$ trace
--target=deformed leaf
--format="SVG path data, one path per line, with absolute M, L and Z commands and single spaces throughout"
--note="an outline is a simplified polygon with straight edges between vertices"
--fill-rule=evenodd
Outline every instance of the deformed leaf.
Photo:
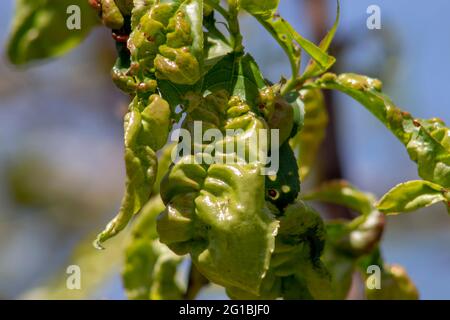
M 302 181 L 306 178 L 315 162 L 320 146 L 324 139 L 328 122 L 328 114 L 325 105 L 323 94 L 319 89 L 305 89 L 300 91 L 300 100 L 304 105 L 304 112 L 303 127 L 299 133 L 290 141 L 291 145 L 298 155 L 298 162 L 300 178 Z
M 21 65 L 38 60 L 60 56 L 66 53 L 81 43 L 97 23 L 97 16 L 86 0 L 16 0 L 16 9 L 9 41 L 7 51 L 9 59 L 13 64 Z M 80 28 L 69 29 L 68 22 L 72 23 L 71 19 L 75 19 L 78 8 L 81 10 L 79 17 L 81 20 Z M 75 11 L 68 11 L 71 7 Z
M 436 184 L 426 181 L 421 180 L 417 181 L 411 181 L 399 184 L 387 193 L 378 203 L 377 208 L 384 213 L 393 214 L 413 211 L 430 206 L 439 202 L 445 202 L 449 207 L 450 199 L 450 192 L 442 187 Z
M 227 287 L 227 294 L 233 299 L 275 299 L 279 298 L 290 299 L 329 299 L 333 298 L 330 275 L 320 258 L 324 247 L 325 233 L 323 221 L 318 213 L 301 201 L 297 201 L 287 207 L 280 219 L 280 226 L 276 239 L 275 251 L 272 256 L 270 267 L 261 285 L 261 289 L 259 295 L 234 287 Z
M 450 132 L 443 121 L 438 119 L 422 120 L 413 118 L 410 114 L 401 110 L 385 95 L 381 92 L 382 84 L 379 80 L 355 74 L 344 74 L 337 76 L 333 74 L 325 74 L 321 79 L 317 80 L 313 87 L 338 90 L 350 96 L 359 102 L 364 106 L 388 128 L 406 147 L 411 159 L 417 163 L 419 175 L 425 180 L 438 184 L 445 188 L 450 188 Z
M 258 135 L 258 129 L 267 128 L 264 120 L 254 114 L 250 107 L 236 96 L 231 98 L 222 90 L 204 97 L 192 94 L 187 105 L 188 114 L 182 126 L 192 131 L 194 122 L 203 119 L 205 127 L 218 129 L 224 133 L 228 129 L 239 128 L 243 131 L 236 135 L 227 136 L 215 142 L 216 154 L 234 157 L 229 163 L 198 163 L 204 154 L 198 153 L 183 157 L 172 168 L 161 185 L 161 196 L 167 207 L 159 217 L 157 226 L 160 239 L 178 254 L 190 254 L 194 263 L 200 272 L 211 281 L 226 287 L 233 286 L 258 295 L 262 279 L 269 266 L 270 259 L 275 243 L 275 236 L 278 224 L 266 205 L 264 191 L 264 176 L 260 174 L 264 166 L 258 161 L 246 163 L 234 153 L 226 153 L 225 149 L 216 147 L 223 145 L 225 141 L 232 142 L 239 148 L 248 144 L 250 138 Z M 225 86 L 231 85 L 229 81 L 224 81 Z
M 156 151 L 163 147 L 166 142 L 171 125 L 170 119 L 171 115 L 170 107 L 167 102 L 157 95 L 152 95 L 148 100 L 148 105 L 142 105 L 143 101 L 136 97 L 131 104 L 129 113 L 126 115 L 124 127 L 126 179 L 126 188 L 119 212 L 115 218 L 106 226 L 105 230 L 100 233 L 94 243 L 95 247 L 101 249 L 103 242 L 116 235 L 125 228 L 130 220 L 144 205 L 149 199 L 156 179 L 158 167 L 158 162 Z

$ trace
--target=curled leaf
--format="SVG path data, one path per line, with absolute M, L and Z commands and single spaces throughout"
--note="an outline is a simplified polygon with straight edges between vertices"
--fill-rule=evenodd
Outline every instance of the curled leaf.
M 192 130 L 194 121 L 202 119 L 204 128 L 216 128 L 223 132 L 227 129 L 242 129 L 241 133 L 231 136 L 225 135 L 223 140 L 215 141 L 216 154 L 233 157 L 237 162 L 202 164 L 196 161 L 204 156 L 198 153 L 183 157 L 172 168 L 161 185 L 161 195 L 167 207 L 159 218 L 157 226 L 161 241 L 169 246 L 175 253 L 182 254 L 189 253 L 198 270 L 211 281 L 226 287 L 233 286 L 258 295 L 262 279 L 268 269 L 278 224 L 267 207 L 264 198 L 264 176 L 261 175 L 262 163 L 258 161 L 245 163 L 244 159 L 236 158 L 237 154 L 226 154 L 226 149 L 218 147 L 228 141 L 243 146 L 248 144 L 248 139 L 258 134 L 258 128 L 268 128 L 264 121 L 251 112 L 251 108 L 237 97 L 228 98 L 226 92 L 222 91 L 203 97 L 191 94 L 187 108 L 189 112 L 182 127 Z
M 315 162 L 320 146 L 324 139 L 328 122 L 328 114 L 326 110 L 323 94 L 320 90 L 315 90 L 305 89 L 300 91 L 300 100 L 304 105 L 304 112 L 303 127 L 290 142 L 292 147 L 298 154 L 298 162 L 300 177 L 302 181 L 306 178 Z
M 443 202 L 448 205 L 450 202 L 450 192 L 444 188 L 436 184 L 426 181 L 421 180 L 417 181 L 411 181 L 399 184 L 382 197 L 376 208 L 385 213 L 392 214 L 413 211 L 430 206 L 439 202 Z
M 272 256 L 270 267 L 262 283 L 259 296 L 238 288 L 232 287 L 227 287 L 227 294 L 234 299 L 274 299 L 278 298 L 291 299 L 329 299 L 333 297 L 330 275 L 320 259 L 324 247 L 325 233 L 323 222 L 319 214 L 299 200 L 288 207 L 280 217 L 280 226 L 276 240 L 275 250 Z
M 129 113 L 125 116 L 125 154 L 126 176 L 126 189 L 119 212 L 115 218 L 108 224 L 104 231 L 99 234 L 94 244 L 98 248 L 102 249 L 102 243 L 108 239 L 116 235 L 125 228 L 130 220 L 143 206 L 150 198 L 151 192 L 156 179 L 158 165 L 158 161 L 156 151 L 163 147 L 166 141 L 171 125 L 171 111 L 169 106 L 166 101 L 155 94 L 148 99 L 148 106 L 143 106 L 140 98 L 136 96 L 131 104 Z
M 410 114 L 401 110 L 385 95 L 381 92 L 382 84 L 379 80 L 355 74 L 344 74 L 337 76 L 333 74 L 325 74 L 321 79 L 317 80 L 314 86 L 326 89 L 335 89 L 347 94 L 362 104 L 388 128 L 405 146 L 412 160 L 417 163 L 419 175 L 425 180 L 442 186 L 445 188 L 450 188 L 450 132 L 443 121 L 438 119 L 422 120 L 413 118 Z

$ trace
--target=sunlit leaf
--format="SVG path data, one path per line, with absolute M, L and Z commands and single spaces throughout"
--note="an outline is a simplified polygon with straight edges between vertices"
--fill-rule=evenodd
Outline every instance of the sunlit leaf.
M 450 192 L 442 187 L 436 184 L 426 181 L 420 180 L 418 181 L 411 181 L 399 184 L 387 193 L 378 203 L 377 208 L 384 213 L 393 214 L 413 211 L 430 206 L 437 203 L 442 202 L 450 206 Z
M 17 0 L 15 14 L 7 51 L 9 60 L 16 65 L 20 65 L 39 60 L 60 56 L 66 53 L 75 47 L 83 41 L 97 23 L 97 17 L 95 12 L 89 5 L 87 0 Z M 80 15 L 81 22 L 80 29 L 76 29 L 70 30 L 67 25 L 67 21 L 75 11 L 68 11 L 68 8 L 73 8 L 74 4 L 81 10 Z

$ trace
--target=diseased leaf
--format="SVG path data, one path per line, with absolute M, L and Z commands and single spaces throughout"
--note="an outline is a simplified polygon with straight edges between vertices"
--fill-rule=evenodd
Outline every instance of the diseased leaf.
M 300 178 L 302 181 L 307 177 L 316 161 L 317 154 L 325 136 L 326 130 L 328 123 L 328 114 L 326 110 L 323 94 L 320 90 L 314 89 L 305 89 L 300 91 L 300 102 L 303 103 L 305 112 L 303 122 L 303 126 L 301 130 L 290 142 L 292 147 L 298 155 L 298 162 Z
M 413 211 L 430 206 L 439 202 L 444 202 L 448 207 L 450 202 L 450 192 L 439 185 L 426 181 L 418 180 L 420 181 L 411 181 L 399 184 L 387 193 L 378 203 L 377 208 L 381 211 L 388 214 L 394 214 Z
M 355 74 L 343 74 L 339 76 L 332 74 L 326 74 L 316 82 L 316 86 L 325 89 L 331 89 L 338 90 L 349 95 L 363 105 L 389 129 L 406 147 L 411 159 L 417 163 L 419 175 L 425 180 L 438 184 L 446 188 L 450 188 L 450 132 L 443 121 L 438 119 L 422 120 L 413 118 L 410 114 L 399 109 L 393 103 L 387 96 L 381 93 L 382 83 L 378 80 Z
M 138 213 L 145 203 L 149 200 L 153 186 L 155 182 L 158 168 L 158 164 L 156 151 L 162 148 L 166 142 L 171 125 L 171 111 L 167 102 L 157 95 L 152 95 L 148 100 L 148 105 L 142 105 L 142 102 L 137 96 L 130 105 L 130 112 L 126 115 L 124 128 L 126 177 L 126 188 L 119 212 L 115 218 L 106 226 L 105 230 L 100 233 L 94 243 L 95 247 L 101 249 L 103 242 L 116 235 L 126 227 L 134 214 Z
M 151 5 L 145 5 L 133 11 L 132 24 L 136 26 L 130 35 L 128 47 L 131 53 L 132 62 L 138 65 L 144 75 L 151 76 L 155 72 L 157 79 L 166 80 L 178 85 L 194 85 L 203 75 L 204 46 L 203 29 L 203 1 L 194 0 L 177 1 L 173 0 Z
M 291 299 L 331 299 L 333 295 L 330 275 L 320 259 L 324 247 L 325 231 L 322 219 L 318 213 L 301 201 L 297 202 L 288 206 L 280 218 L 280 226 L 276 240 L 275 250 L 272 256 L 269 269 L 261 285 L 260 293 L 256 295 L 241 288 L 227 287 L 227 294 L 233 299 L 274 299 L 278 298 Z
M 11 34 L 8 44 L 7 52 L 9 59 L 13 64 L 20 65 L 43 59 L 58 57 L 66 53 L 75 47 L 83 41 L 97 23 L 97 18 L 95 13 L 86 0 L 17 0 L 15 14 L 12 27 Z M 70 17 L 74 12 L 67 9 L 74 5 L 78 6 L 81 10 L 81 29 L 68 30 L 67 21 L 72 22 Z
M 232 157 L 236 160 L 227 163 L 199 164 L 197 160 L 204 156 L 198 153 L 183 157 L 172 168 L 161 186 L 161 196 L 167 207 L 159 218 L 157 226 L 161 241 L 169 246 L 175 253 L 182 254 L 189 253 L 198 270 L 211 281 L 225 287 L 234 286 L 258 295 L 262 279 L 269 266 L 270 259 L 275 243 L 275 236 L 278 224 L 267 207 L 264 198 L 264 176 L 260 174 L 264 166 L 258 161 L 246 163 L 234 153 L 228 155 L 225 148 L 219 148 L 227 141 L 231 142 L 239 148 L 246 145 L 251 137 L 257 135 L 259 129 L 267 128 L 265 122 L 254 114 L 249 106 L 237 97 L 228 98 L 227 92 L 221 91 L 205 97 L 192 95 L 187 106 L 188 114 L 182 127 L 192 130 L 194 122 L 203 119 L 203 128 L 216 128 L 223 132 L 227 129 L 241 128 L 244 132 L 231 136 L 225 135 L 224 140 L 215 141 L 216 155 Z

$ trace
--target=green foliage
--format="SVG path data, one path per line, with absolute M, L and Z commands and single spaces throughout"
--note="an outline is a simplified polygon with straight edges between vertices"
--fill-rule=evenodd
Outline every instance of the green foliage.
M 441 191 L 441 202 L 446 200 L 450 183 L 450 140 L 449 130 L 441 119 L 424 120 L 415 118 L 410 114 L 401 110 L 385 95 L 381 92 L 382 84 L 379 80 L 355 74 L 344 74 L 337 76 L 333 74 L 325 74 L 314 83 L 313 87 L 338 90 L 350 96 L 362 104 L 390 130 L 405 146 L 411 159 L 417 163 L 419 176 L 429 183 L 426 187 L 434 187 Z M 418 185 L 407 184 L 396 188 L 385 198 L 390 204 L 384 203 L 383 212 L 394 213 L 390 210 L 400 210 L 409 211 L 427 206 L 438 200 L 425 201 L 424 196 L 419 194 Z M 404 202 L 415 202 L 409 205 Z M 402 192 L 398 192 L 398 188 L 402 188 Z M 421 198 L 414 201 L 417 196 Z
M 16 6 L 15 15 L 7 50 L 8 56 L 11 62 L 17 65 L 21 65 L 38 60 L 60 56 L 66 53 L 81 43 L 97 23 L 96 16 L 86 0 L 16 0 Z M 67 10 L 70 5 L 76 5 L 80 7 L 81 11 L 81 28 L 78 30 L 69 30 L 66 25 L 66 22 L 69 17 Z
M 279 1 L 228 0 L 226 9 L 218 0 L 91 0 L 100 19 L 112 31 L 119 56 L 111 72 L 114 83 L 133 99 L 124 120 L 124 145 L 126 173 L 126 189 L 119 212 L 96 239 L 95 246 L 101 248 L 103 242 L 117 235 L 139 214 L 127 243 L 123 274 L 124 286 L 129 299 L 173 299 L 192 298 L 208 281 L 223 286 L 232 299 L 343 299 L 347 297 L 356 270 L 367 276 L 367 266 L 380 265 L 384 284 L 381 290 L 366 290 L 367 299 L 418 299 L 417 290 L 402 268 L 384 263 L 379 249 L 387 214 L 411 211 L 443 201 L 449 207 L 450 169 L 450 134 L 444 122 L 438 119 L 420 120 L 401 110 L 381 91 L 381 81 L 352 73 L 338 75 L 326 73 L 336 61 L 328 52 L 339 22 L 339 1 L 335 23 L 319 46 L 304 38 L 285 20 L 276 13 Z M 386 126 L 405 146 L 410 157 L 417 165 L 422 181 L 413 181 L 398 185 L 377 202 L 374 197 L 343 181 L 331 181 L 307 193 L 301 193 L 300 180 L 305 180 L 314 166 L 319 148 L 325 136 L 328 120 L 323 89 L 338 90 L 356 99 Z M 45 0 L 30 1 L 20 0 L 8 52 L 13 63 L 19 64 L 63 54 L 80 42 L 94 24 L 92 14 L 84 13 L 88 1 L 80 2 L 84 16 L 82 32 L 68 31 L 62 24 L 67 1 Z M 271 85 L 266 81 L 254 59 L 245 51 L 239 25 L 239 9 L 253 15 L 284 50 L 291 64 L 291 78 Z M 189 142 L 193 150 L 173 163 L 171 155 L 180 153 L 180 145 L 166 144 L 173 125 L 177 122 L 194 137 L 196 121 L 201 121 L 201 130 L 214 129 L 222 135 L 210 143 Z M 356 217 L 350 220 L 324 221 L 320 214 L 309 205 L 311 201 L 343 206 L 353 211 Z M 274 149 L 280 156 L 279 172 L 266 177 L 261 174 L 268 164 L 263 161 Z M 179 282 L 178 267 L 188 254 L 192 264 L 189 285 Z M 261 129 L 278 129 L 279 141 L 269 139 L 263 144 L 259 136 Z M 241 154 L 227 150 L 227 144 L 243 149 L 251 144 L 256 138 L 260 145 Z M 300 70 L 302 50 L 312 59 L 301 75 Z M 217 26 L 216 13 L 223 17 L 227 32 L 223 32 Z

